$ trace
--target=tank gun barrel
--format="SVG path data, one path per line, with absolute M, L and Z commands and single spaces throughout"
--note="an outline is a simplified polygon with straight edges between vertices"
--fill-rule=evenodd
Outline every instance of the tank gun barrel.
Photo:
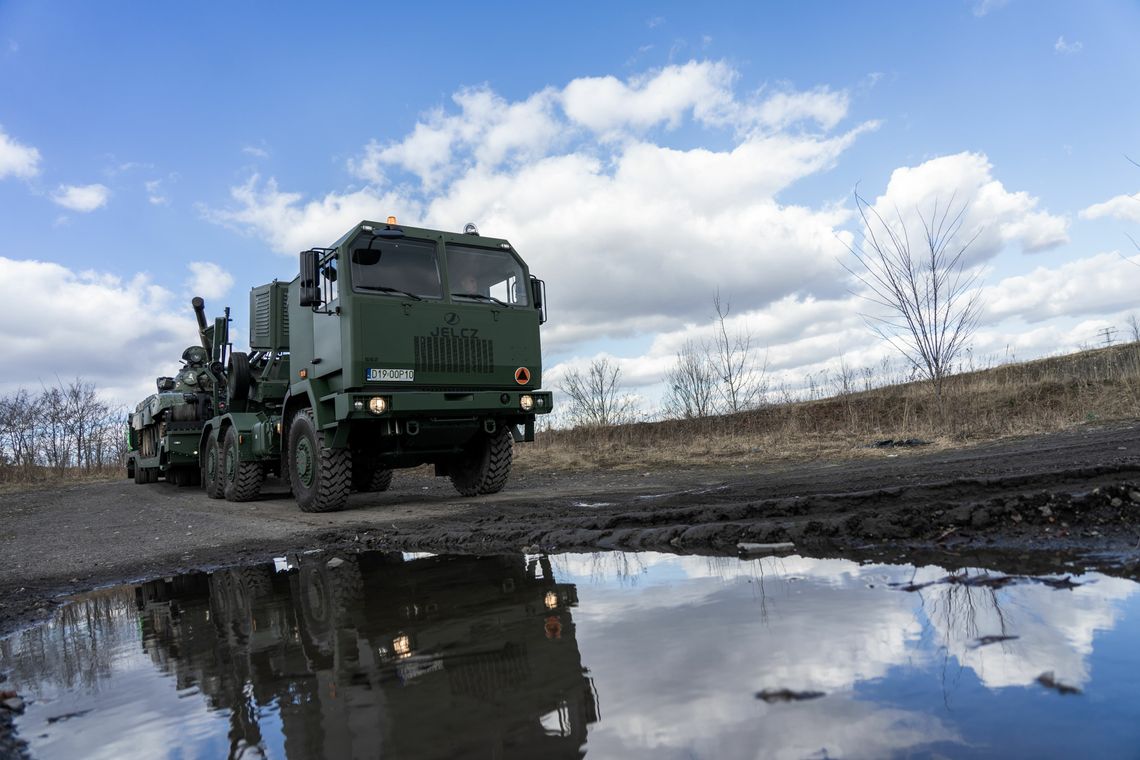
M 192 307 L 195 313 L 198 325 L 200 339 L 202 344 L 206 351 L 208 356 L 213 356 L 213 351 L 210 334 L 208 333 L 208 329 L 205 311 L 204 301 L 201 297 L 195 296 L 192 300 Z

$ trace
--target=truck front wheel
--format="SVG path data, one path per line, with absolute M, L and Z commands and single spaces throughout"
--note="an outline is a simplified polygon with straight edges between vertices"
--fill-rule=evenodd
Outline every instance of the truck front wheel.
M 243 502 L 257 498 L 264 478 L 264 469 L 260 462 L 243 461 L 240 455 L 238 432 L 234 427 L 230 427 L 226 433 L 222 454 L 221 474 L 224 482 L 223 491 L 226 501 Z
M 465 496 L 496 493 L 502 490 L 509 476 L 512 464 L 513 442 L 509 427 L 501 425 L 493 434 L 476 436 L 468 445 L 463 453 L 457 456 L 449 463 L 448 472 L 453 485 L 459 493 Z
M 324 434 L 317 429 L 311 409 L 302 409 L 297 412 L 290 427 L 288 445 L 288 476 L 293 493 L 302 511 L 311 512 L 325 512 L 341 510 L 345 506 L 352 484 L 351 454 L 348 449 L 335 449 L 325 445 Z

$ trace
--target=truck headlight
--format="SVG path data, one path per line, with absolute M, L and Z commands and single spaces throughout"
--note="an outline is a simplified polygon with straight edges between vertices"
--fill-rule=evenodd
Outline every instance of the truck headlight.
M 368 404 L 369 411 L 378 415 L 385 413 L 388 408 L 388 401 L 383 397 L 373 397 L 369 399 Z
M 520 395 L 519 401 L 520 407 L 522 411 L 531 411 L 534 406 L 534 397 L 528 394 Z

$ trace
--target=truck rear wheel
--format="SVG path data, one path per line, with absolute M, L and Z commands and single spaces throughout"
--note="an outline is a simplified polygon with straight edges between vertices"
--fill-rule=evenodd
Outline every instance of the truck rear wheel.
M 221 475 L 223 482 L 223 494 L 227 501 L 242 502 L 257 498 L 264 478 L 264 469 L 260 462 L 242 461 L 240 454 L 238 433 L 235 427 L 229 427 L 226 433 L 222 450 L 221 465 Z
M 513 451 L 513 439 L 508 426 L 500 426 L 493 434 L 476 436 L 463 453 L 457 456 L 449 463 L 448 472 L 453 485 L 459 493 L 465 496 L 496 493 L 503 489 L 511 471 Z
M 359 451 L 353 451 L 352 456 L 352 488 L 358 492 L 382 492 L 388 490 L 392 481 L 393 473 L 391 469 L 383 468 L 375 463 L 375 457 L 370 457 Z
M 325 444 L 324 434 L 317 429 L 311 409 L 301 409 L 294 416 L 289 432 L 287 465 L 289 481 L 294 495 L 302 512 L 325 512 L 341 510 L 345 506 L 352 483 L 352 461 L 349 449 L 334 449 Z
M 202 482 L 209 498 L 220 499 L 224 497 L 224 483 L 221 476 L 219 450 L 217 440 L 211 432 L 205 443 L 202 470 Z

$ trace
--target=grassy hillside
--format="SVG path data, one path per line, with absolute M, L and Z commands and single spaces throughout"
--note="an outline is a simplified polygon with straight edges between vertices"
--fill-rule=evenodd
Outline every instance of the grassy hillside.
M 534 444 L 516 448 L 521 464 L 532 467 L 635 469 L 639 467 L 726 465 L 837 457 L 883 456 L 883 450 L 867 446 L 879 440 L 919 438 L 940 447 L 1064 429 L 1085 424 L 1140 417 L 1140 343 L 1131 343 L 956 375 L 946 381 L 944 410 L 938 411 L 927 383 L 908 383 L 810 401 L 771 405 L 745 413 L 693 420 L 671 420 L 602 428 L 588 427 L 540 432 Z

